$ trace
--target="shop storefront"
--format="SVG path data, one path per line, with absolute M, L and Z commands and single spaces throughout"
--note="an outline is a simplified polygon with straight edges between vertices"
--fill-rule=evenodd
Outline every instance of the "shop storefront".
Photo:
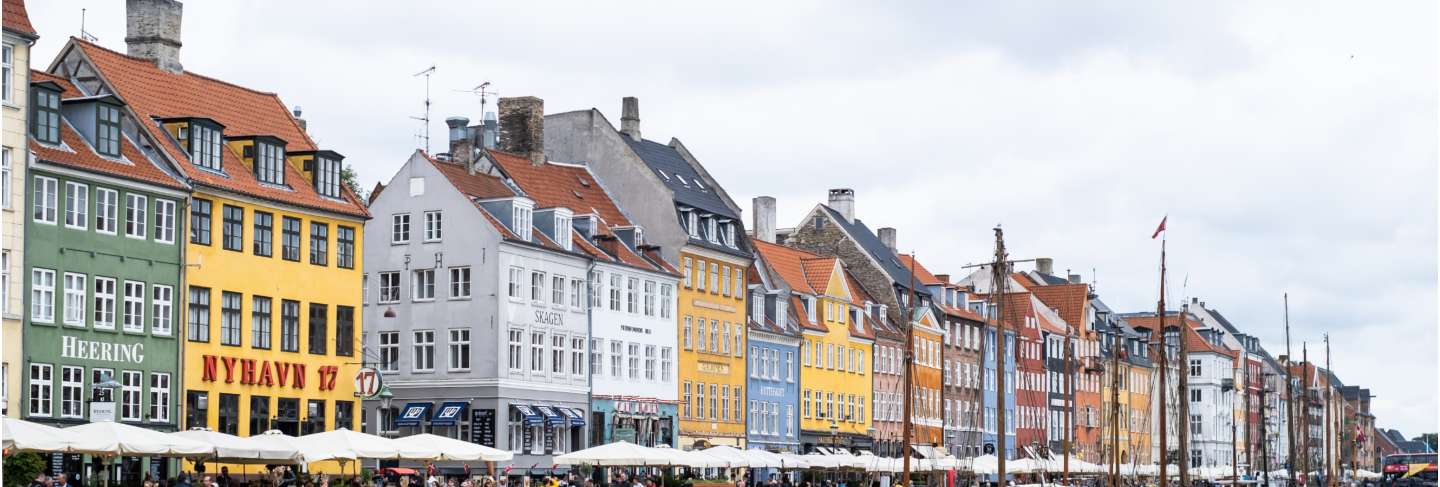
M 591 444 L 596 445 L 619 441 L 625 441 L 646 446 L 676 446 L 675 425 L 675 413 L 678 406 L 652 400 L 646 401 L 597 399 L 592 402 L 592 416 L 597 423 L 593 429 Z

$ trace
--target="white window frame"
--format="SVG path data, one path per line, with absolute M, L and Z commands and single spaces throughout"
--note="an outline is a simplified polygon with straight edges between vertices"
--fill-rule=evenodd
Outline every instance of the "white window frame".
M 87 402 L 84 393 L 85 371 L 84 367 L 74 366 L 61 366 L 60 394 L 58 399 L 60 403 L 59 418 L 83 418 L 85 414 L 83 405 Z M 72 410 L 73 405 L 73 412 L 67 412 Z
M 401 294 L 400 289 L 401 281 L 400 272 L 396 271 L 379 272 L 380 281 L 379 286 L 379 294 L 376 301 L 380 304 L 384 304 L 399 303 Z M 387 288 L 389 296 L 387 300 Z M 390 282 L 387 284 L 387 277 Z
M 29 367 L 27 385 L 29 389 L 28 400 L 28 415 L 32 417 L 51 417 L 53 413 L 53 390 L 54 386 L 53 365 L 41 363 L 31 363 Z
M 114 330 L 115 326 L 117 287 L 116 279 L 102 276 L 95 276 L 91 279 L 94 284 L 93 291 L 93 328 L 98 329 Z
M 56 225 L 58 221 L 58 181 L 53 178 L 38 175 L 33 178 L 34 190 L 31 214 L 32 220 L 41 224 Z
M 143 240 L 147 238 L 148 224 L 148 198 L 144 195 L 131 193 L 127 193 L 126 202 L 126 237 Z
M 88 295 L 87 278 L 86 274 L 66 272 L 63 277 L 64 296 L 62 301 L 63 311 L 63 323 L 68 326 L 85 326 L 85 319 L 88 309 Z
M 95 216 L 96 220 L 95 227 L 96 232 L 111 235 L 116 235 L 118 231 L 118 221 L 119 195 L 118 191 L 109 188 L 97 187 L 95 195 Z
M 378 347 L 380 363 L 380 372 L 399 372 L 400 339 L 398 331 L 382 331 L 377 333 Z
M 66 228 L 82 230 L 88 230 L 89 221 L 89 186 L 82 183 L 67 181 L 65 193 L 65 213 L 64 224 Z
M 423 218 L 425 224 L 423 242 L 438 242 L 442 240 L 443 236 L 443 212 L 439 210 L 424 211 Z
M 173 244 L 175 240 L 175 234 L 176 202 L 172 200 L 156 198 L 155 203 L 155 231 L 154 240 L 159 243 L 169 244 Z
M 410 213 L 400 213 L 392 215 L 391 245 L 402 244 L 408 244 L 410 240 Z
M 450 293 L 449 299 L 454 300 L 471 299 L 471 270 L 470 266 L 455 266 L 450 268 L 450 281 L 449 285 Z
M 121 400 L 119 406 L 119 418 L 123 421 L 138 421 L 142 419 L 143 401 L 142 389 L 143 385 L 143 373 L 139 371 L 125 370 L 120 373 L 121 385 Z
M 122 286 L 123 293 L 122 322 L 122 329 L 127 332 L 143 333 L 145 326 L 145 305 L 146 283 L 138 281 L 125 280 Z
M 170 374 L 161 372 L 150 372 L 149 393 L 150 401 L 149 405 L 150 415 L 149 420 L 153 422 L 168 422 L 170 418 L 170 399 L 171 395 L 170 386 Z
M 470 330 L 465 328 L 453 328 L 448 331 L 449 344 L 448 371 L 454 372 L 470 370 Z
M 55 291 L 56 282 L 54 270 L 35 267 L 32 271 L 31 288 L 31 304 L 30 311 L 32 322 L 43 323 L 54 323 Z
M 427 302 L 435 300 L 435 273 L 433 268 L 431 269 L 417 269 L 412 272 L 412 301 L 419 302 Z
M 434 347 L 435 343 L 434 330 L 413 330 L 412 335 L 412 372 L 434 372 Z

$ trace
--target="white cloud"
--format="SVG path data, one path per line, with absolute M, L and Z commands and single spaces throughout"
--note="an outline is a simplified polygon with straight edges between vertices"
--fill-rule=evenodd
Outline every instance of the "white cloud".
M 288 104 L 302 105 L 316 138 L 348 156 L 366 183 L 388 177 L 415 145 L 424 83 L 410 75 L 435 62 L 432 146 L 442 151 L 445 115 L 480 116 L 476 98 L 456 91 L 489 79 L 501 95 L 541 95 L 552 112 L 597 106 L 616 120 L 620 96 L 639 95 L 646 136 L 660 140 L 679 135 L 744 207 L 753 195 L 777 196 L 782 226 L 797 219 L 832 187 L 856 188 L 858 215 L 873 227 L 897 226 L 901 248 L 914 250 L 933 271 L 948 272 L 989 255 L 990 227 L 1003 222 L 1013 256 L 1054 256 L 1057 267 L 1099 279 L 1099 292 L 1112 307 L 1127 311 L 1153 308 L 1158 248 L 1147 236 L 1163 214 L 1170 214 L 1171 300 L 1199 295 L 1277 354 L 1282 348 L 1280 294 L 1290 292 L 1295 339 L 1317 342 L 1327 330 L 1335 340 L 1334 361 L 1343 381 L 1372 388 L 1380 423 L 1413 434 L 1434 429 L 1436 313 L 1436 6 L 1432 3 L 1284 3 L 1018 2 L 978 5 L 941 2 L 903 5 L 819 2 L 691 4 L 506 3 L 460 8 L 448 3 L 189 2 L 187 7 L 182 62 L 197 71 L 281 94 Z M 43 37 L 36 57 L 43 66 L 78 22 L 79 6 L 90 7 L 90 28 L 108 47 L 123 49 L 122 3 L 31 2 L 32 16 Z

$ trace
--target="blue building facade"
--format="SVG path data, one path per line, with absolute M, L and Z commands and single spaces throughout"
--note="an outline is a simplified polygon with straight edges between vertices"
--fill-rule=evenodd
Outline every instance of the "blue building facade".
M 747 423 L 747 443 L 750 448 L 761 449 L 777 452 L 799 452 L 799 413 L 797 409 L 800 374 L 798 368 L 798 337 L 764 331 L 752 326 L 749 335 L 749 359 L 747 367 L 748 408 Z
M 997 383 L 996 378 L 995 339 L 997 330 L 993 327 L 987 327 L 983 349 L 984 377 L 984 392 L 983 396 L 985 428 L 982 434 L 982 454 L 995 454 L 997 439 L 997 423 L 998 411 L 995 391 Z M 1010 459 L 1016 458 L 1015 437 L 1015 366 L 1014 352 L 1015 332 L 1007 330 L 1005 334 L 1006 344 L 1006 359 L 1004 364 L 1005 382 L 1004 406 L 1006 418 L 1005 439 L 1005 458 Z

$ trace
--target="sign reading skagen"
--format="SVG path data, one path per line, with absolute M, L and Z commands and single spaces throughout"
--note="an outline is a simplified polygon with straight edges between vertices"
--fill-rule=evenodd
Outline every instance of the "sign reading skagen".
M 61 357 L 69 359 L 141 364 L 144 360 L 144 348 L 143 343 L 125 344 L 87 340 L 82 340 L 73 336 L 63 336 L 61 346 Z

